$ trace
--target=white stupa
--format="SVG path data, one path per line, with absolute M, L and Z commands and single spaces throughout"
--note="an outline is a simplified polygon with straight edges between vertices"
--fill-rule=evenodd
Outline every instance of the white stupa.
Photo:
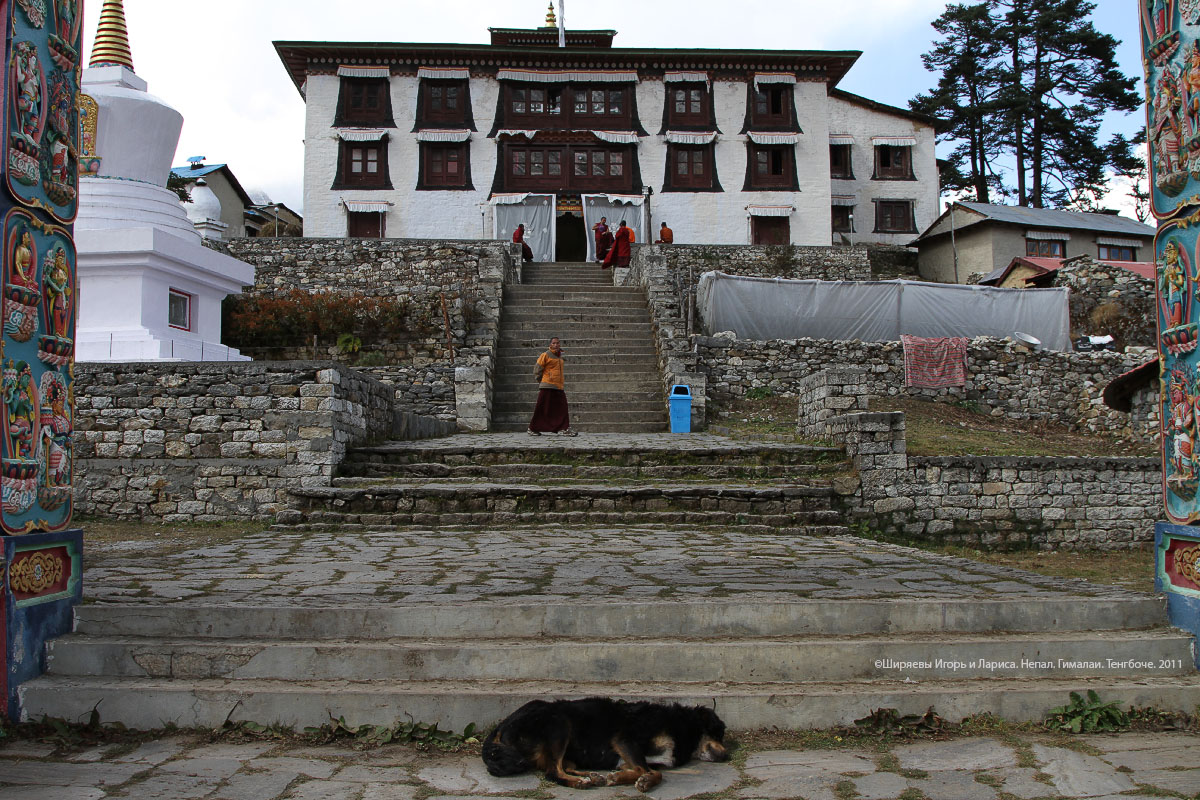
M 254 282 L 253 266 L 201 245 L 201 237 L 177 195 L 165 187 L 184 119 L 176 110 L 147 92 L 147 83 L 134 73 L 121 0 L 104 0 L 89 68 L 83 71 L 82 92 L 93 100 L 96 126 L 93 144 L 85 140 L 81 155 L 79 212 L 75 225 L 80 293 L 76 351 L 78 361 L 249 360 L 237 351 L 221 344 L 221 301 Z

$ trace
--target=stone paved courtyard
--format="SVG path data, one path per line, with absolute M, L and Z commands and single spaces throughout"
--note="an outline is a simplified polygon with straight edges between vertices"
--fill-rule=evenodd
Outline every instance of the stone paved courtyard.
M 880 800 L 923 798 L 930 800 L 997 800 L 1001 798 L 1095 798 L 1106 800 L 1200 797 L 1200 735 L 1185 733 L 1130 734 L 1077 737 L 1069 747 L 1027 733 L 1011 738 L 966 738 L 898 744 L 887 750 L 846 749 L 824 750 L 745 748 L 727 764 L 692 764 L 666 773 L 663 783 L 649 794 L 658 800 L 675 800 L 696 795 L 733 799 Z M 452 800 L 486 796 L 493 799 L 557 800 L 580 797 L 596 800 L 639 795 L 631 786 L 580 791 L 559 787 L 532 774 L 500 779 L 489 776 L 477 754 L 422 753 L 404 745 L 357 751 L 341 745 L 311 746 L 270 743 L 214 743 L 195 735 L 180 735 L 135 746 L 119 745 L 86 749 L 68 755 L 56 754 L 51 745 L 26 740 L 0 744 L 0 800 L 101 800 L 106 797 L 145 800 Z
M 1055 578 L 848 536 L 817 538 L 763 528 L 675 528 L 630 526 L 617 528 L 465 528 L 319 531 L 269 530 L 233 541 L 156 556 L 154 540 L 97 546 L 88 550 L 85 591 L 88 601 L 149 603 L 217 599 L 223 604 L 315 605 L 381 603 L 552 602 L 736 597 L 740 600 L 984 598 L 995 599 L 1125 595 L 1123 590 Z

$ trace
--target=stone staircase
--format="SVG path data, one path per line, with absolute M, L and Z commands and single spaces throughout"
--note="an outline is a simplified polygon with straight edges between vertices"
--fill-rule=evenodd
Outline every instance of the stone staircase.
M 810 536 L 845 532 L 833 480 L 847 471 L 843 452 L 836 448 L 780 443 L 739 444 L 700 434 L 657 434 L 657 439 L 640 444 L 623 435 L 585 433 L 576 438 L 514 435 L 469 435 L 450 440 L 397 441 L 351 450 L 332 486 L 292 489 L 293 507 L 276 518 L 290 525 L 404 525 L 591 524 L 736 525 L 748 523 L 805 529 Z
M 103 720 L 143 729 L 174 725 L 216 728 L 228 719 L 313 727 L 343 716 L 349 725 L 386 724 L 409 718 L 459 730 L 471 722 L 487 726 L 530 699 L 602 695 L 712 704 L 732 728 L 802 728 L 846 725 L 880 707 L 920 714 L 931 707 L 949 720 L 989 711 L 1010 720 L 1033 720 L 1066 701 L 1068 692 L 1095 688 L 1104 700 L 1129 705 L 1191 710 L 1200 698 L 1189 637 L 1161 626 L 1163 606 L 1155 597 L 976 600 L 919 599 L 791 601 L 712 599 L 701 602 L 523 602 L 325 607 L 84 605 L 77 609 L 76 633 L 50 644 L 48 674 L 22 689 L 26 717 L 84 718 L 96 706 Z M 1152 663 L 1150 670 L 1108 666 L 1111 661 Z
M 525 431 L 532 413 L 538 388 L 533 376 L 534 364 L 553 336 L 560 337 L 566 361 L 566 389 L 572 426 L 576 431 L 631 432 L 664 431 L 667 426 L 666 403 L 645 294 L 641 288 L 613 287 L 611 273 L 594 264 L 557 262 L 524 265 L 521 284 L 505 287 L 493 384 L 491 430 L 496 431 Z

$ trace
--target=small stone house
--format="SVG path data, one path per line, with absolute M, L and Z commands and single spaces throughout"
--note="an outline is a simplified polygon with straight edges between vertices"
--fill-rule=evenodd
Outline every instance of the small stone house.
M 1085 255 L 1104 262 L 1135 262 L 1151 260 L 1155 228 L 1114 214 L 1090 213 L 966 202 L 951 203 L 943 214 L 912 243 L 918 250 L 919 273 L 927 280 L 950 283 L 967 283 L 971 275 L 980 274 L 990 277 L 1007 271 L 1015 258 L 1037 259 L 1028 263 L 1040 268 L 1040 259 L 1065 259 Z

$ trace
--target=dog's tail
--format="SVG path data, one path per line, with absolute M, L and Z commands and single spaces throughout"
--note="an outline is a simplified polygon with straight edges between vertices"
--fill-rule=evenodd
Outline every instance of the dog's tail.
M 501 777 L 516 775 L 526 772 L 533 766 L 522 754 L 517 748 L 502 742 L 499 738 L 500 727 L 499 726 L 487 736 L 482 746 L 482 757 L 488 771 L 492 776 Z

